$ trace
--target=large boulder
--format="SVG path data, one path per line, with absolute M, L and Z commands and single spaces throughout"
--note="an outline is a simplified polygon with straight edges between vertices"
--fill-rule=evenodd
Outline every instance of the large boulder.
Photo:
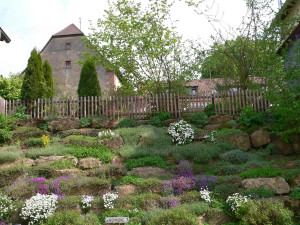
M 210 124 L 224 124 L 232 120 L 233 120 L 233 116 L 227 115 L 215 115 L 217 116 L 212 116 L 209 118 L 210 122 Z
M 256 188 L 256 189 L 262 186 L 267 189 L 273 189 L 276 193 L 277 194 L 288 194 L 291 190 L 290 186 L 288 184 L 284 178 L 280 177 L 276 177 L 274 178 L 249 178 L 242 181 L 242 184 L 243 188 L 247 189 Z
M 101 162 L 98 158 L 93 158 L 89 157 L 91 158 L 86 158 L 80 159 L 78 165 L 80 169 L 88 169 L 99 168 L 102 163 Z
M 203 129 L 208 131 L 212 131 L 215 130 L 220 127 L 224 125 L 225 124 L 219 123 L 215 124 L 209 124 L 205 126 L 204 127 Z
M 291 143 L 292 147 L 293 153 L 298 154 L 300 154 L 300 137 L 298 137 Z
M 261 128 L 255 131 L 255 132 L 251 134 L 250 139 L 251 137 L 251 142 L 254 147 L 257 148 L 261 147 L 270 143 L 270 135 L 268 131 Z
M 62 160 L 66 157 L 64 156 L 41 156 L 36 160 L 35 159 L 34 164 L 35 166 L 39 166 L 41 165 L 53 163 L 53 162 Z
M 105 146 L 114 151 L 116 151 L 121 148 L 120 147 L 124 146 L 124 141 L 122 137 L 121 136 L 117 137 L 114 137 L 109 139 L 99 140 L 98 144 L 99 143 L 100 144 L 106 145 Z
M 74 168 L 72 169 L 67 169 L 55 170 L 54 173 L 54 177 L 60 177 L 67 176 L 65 177 L 69 176 L 68 177 L 70 176 L 75 177 L 77 176 L 82 172 L 78 169 Z
M 128 185 L 121 185 L 116 187 L 116 191 L 117 191 L 119 195 L 126 195 L 135 194 L 137 191 L 137 187 L 135 185 L 131 184 L 126 184 Z
M 290 182 L 292 186 L 295 186 L 300 187 L 300 174 L 297 175 L 293 178 L 290 179 Z
M 69 130 L 74 129 L 79 129 L 80 127 L 79 119 L 78 118 L 66 117 L 61 117 L 63 118 L 58 118 L 54 120 L 49 123 L 49 128 L 48 128 L 50 132 L 57 133 L 61 131 Z
M 282 137 L 279 136 L 274 134 L 271 134 L 271 142 L 276 145 L 277 145 L 279 152 L 284 155 L 291 155 L 293 153 L 293 149 L 291 144 L 289 143 L 285 143 Z
M 17 125 L 20 126 L 33 127 L 37 127 L 43 124 L 46 124 L 46 121 L 40 118 L 33 118 L 31 119 L 24 119 L 18 120 Z
M 238 134 L 233 134 L 229 136 L 226 138 L 229 144 L 238 148 L 245 151 L 249 150 L 251 146 L 250 141 L 249 135 L 245 133 L 242 133 Z
M 93 118 L 92 121 L 92 128 L 101 129 L 99 128 L 110 129 L 116 129 L 118 126 L 118 121 L 116 120 L 111 120 L 105 117 L 100 117 L 98 118 Z
M 200 141 L 204 139 L 209 133 L 207 130 L 197 130 L 196 132 L 195 130 L 194 136 L 194 140 L 196 141 Z
M 144 167 L 138 167 L 126 173 L 129 174 L 127 175 L 134 174 L 140 177 L 144 178 L 157 177 L 161 177 L 166 171 L 164 169 L 157 167 L 148 166 Z

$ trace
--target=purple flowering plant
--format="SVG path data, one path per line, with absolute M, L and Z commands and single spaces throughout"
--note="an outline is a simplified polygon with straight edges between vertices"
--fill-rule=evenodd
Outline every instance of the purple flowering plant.
M 183 194 L 188 191 L 195 190 L 212 190 L 215 184 L 218 182 L 216 177 L 214 176 L 197 175 L 197 176 L 193 175 L 192 163 L 186 160 L 181 160 L 178 166 L 176 166 L 177 172 L 178 175 L 173 177 L 172 178 L 165 181 L 163 186 L 162 189 L 164 194 L 167 195 L 171 195 L 178 196 Z
M 170 197 L 161 197 L 160 200 L 164 208 L 172 208 L 176 206 L 180 205 L 180 197 L 176 197 L 172 196 Z

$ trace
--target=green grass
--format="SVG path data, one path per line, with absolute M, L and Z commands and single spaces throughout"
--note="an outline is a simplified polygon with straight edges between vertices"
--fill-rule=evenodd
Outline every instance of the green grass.
M 244 179 L 248 178 L 265 177 L 272 177 L 281 176 L 283 171 L 274 169 L 272 167 L 268 166 L 265 167 L 257 168 L 253 169 L 249 169 L 240 174 L 240 177 Z
M 59 156 L 70 155 L 72 151 L 72 149 L 71 148 L 64 145 L 58 144 L 54 144 L 44 148 L 35 148 L 27 150 L 26 154 L 24 155 L 28 158 L 36 159 L 41 156 Z
M 167 164 L 165 159 L 162 158 L 157 156 L 152 156 L 154 157 L 147 157 L 135 159 L 130 159 L 125 163 L 125 167 L 129 170 L 132 170 L 133 168 L 140 167 L 151 166 L 155 166 L 163 168 L 167 168 L 168 164 Z
M 76 168 L 73 164 L 73 162 L 69 160 L 58 160 L 60 161 L 56 161 L 51 164 L 51 168 L 52 167 L 55 169 L 67 169 Z
M 95 158 L 99 158 L 100 160 L 101 161 L 105 163 L 109 163 L 112 159 L 114 155 L 106 146 L 91 147 L 75 146 L 70 146 L 71 150 L 70 154 L 74 156 L 79 159 L 84 158 L 91 157 Z

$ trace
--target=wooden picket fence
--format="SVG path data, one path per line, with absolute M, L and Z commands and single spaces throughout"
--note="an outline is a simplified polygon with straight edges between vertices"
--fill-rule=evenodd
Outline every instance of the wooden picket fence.
M 188 113 L 193 113 L 204 110 L 207 105 L 214 104 L 216 115 L 223 114 L 238 115 L 241 108 L 248 105 L 252 106 L 258 111 L 265 111 L 269 104 L 265 99 L 263 92 L 247 90 L 247 91 L 216 93 L 205 92 L 192 95 L 188 94 L 167 94 L 136 96 L 119 96 L 93 97 L 70 98 L 38 99 L 34 101 L 26 100 L 18 100 L 0 101 L 0 110 L 6 114 L 11 114 L 15 113 L 17 108 L 22 105 L 26 107 L 25 112 L 33 118 L 43 118 L 47 116 L 70 116 L 79 118 L 93 116 L 105 116 L 113 119 L 126 118 L 144 119 L 149 115 L 154 116 L 159 112 L 170 112 L 173 117 L 179 117 L 183 114 Z

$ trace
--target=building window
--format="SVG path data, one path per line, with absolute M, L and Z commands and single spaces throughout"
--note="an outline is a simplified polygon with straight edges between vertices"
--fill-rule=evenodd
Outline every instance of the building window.
M 198 87 L 196 86 L 192 87 L 190 87 L 190 93 L 188 94 L 193 95 L 197 94 L 197 91 Z
M 71 48 L 71 43 L 66 43 L 66 50 L 70 50 Z
M 65 68 L 70 68 L 71 66 L 71 61 L 67 60 L 69 61 L 65 61 Z

